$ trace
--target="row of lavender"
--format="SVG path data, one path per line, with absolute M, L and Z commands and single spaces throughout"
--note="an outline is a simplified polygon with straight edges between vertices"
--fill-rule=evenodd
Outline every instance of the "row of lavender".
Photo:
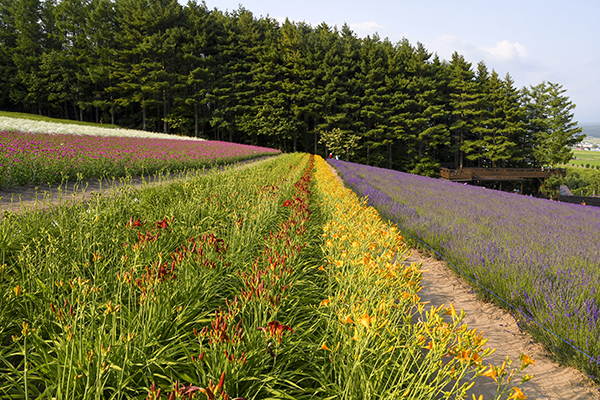
M 424 241 L 454 264 L 466 274 L 519 310 L 522 325 L 559 354 L 600 380 L 600 254 L 598 235 L 600 228 L 600 208 L 555 202 L 393 171 L 340 161 L 330 160 L 350 186 L 385 216 L 399 224 L 404 231 Z
M 84 136 L 73 134 L 60 134 L 9 132 L 0 132 L 0 188 L 31 183 L 44 184 L 79 179 L 148 174 L 152 174 L 160 171 L 169 171 L 208 167 L 217 164 L 222 164 L 280 152 L 274 149 L 223 142 L 154 138 L 95 136 Z

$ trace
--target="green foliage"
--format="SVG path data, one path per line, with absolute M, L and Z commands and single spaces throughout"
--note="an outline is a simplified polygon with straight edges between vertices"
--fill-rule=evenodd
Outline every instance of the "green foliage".
M 341 28 L 286 21 L 281 24 L 269 17 L 258 17 L 245 8 L 226 12 L 208 9 L 207 4 L 190 1 L 184 6 L 174 0 L 58 0 L 6 0 L 0 7 L 0 108 L 82 121 L 107 121 L 122 127 L 194 136 L 325 155 L 325 144 L 320 135 L 336 128 L 359 139 L 347 157 L 376 166 L 433 174 L 435 163 L 469 167 L 522 167 L 567 162 L 570 147 L 582 137 L 572 118 L 572 107 L 560 85 L 545 83 L 520 92 L 509 75 L 502 79 L 481 61 L 475 68 L 456 52 L 450 61 L 441 60 L 418 42 L 415 46 L 405 39 L 395 44 L 376 35 L 360 39 L 346 24 Z
M 350 159 L 353 157 L 357 150 L 359 142 L 359 137 L 349 132 L 345 132 L 338 128 L 335 128 L 330 131 L 321 132 L 321 138 L 320 142 L 325 144 L 330 153 L 332 153 L 334 157 L 341 157 L 346 160 Z
M 576 195 L 588 196 L 600 194 L 600 171 L 592 169 L 572 168 L 566 168 L 567 172 L 565 180 L 565 183 L 570 190 Z
M 540 191 L 545 195 L 550 198 L 558 198 L 560 186 L 565 184 L 565 178 L 558 174 L 554 174 L 545 179 L 541 187 L 540 186 Z

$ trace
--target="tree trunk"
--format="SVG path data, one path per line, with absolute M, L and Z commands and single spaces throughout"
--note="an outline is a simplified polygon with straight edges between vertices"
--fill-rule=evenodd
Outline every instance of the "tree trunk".
M 198 126 L 199 114 L 198 105 L 199 104 L 195 103 L 195 137 L 198 138 L 199 130 Z
M 296 152 L 297 150 L 297 131 L 294 131 L 293 136 L 293 152 Z
M 163 131 L 165 134 L 168 133 L 167 113 L 167 111 L 166 90 L 163 90 Z
M 146 129 L 146 113 L 145 96 L 143 92 L 142 93 L 142 130 L 145 131 Z

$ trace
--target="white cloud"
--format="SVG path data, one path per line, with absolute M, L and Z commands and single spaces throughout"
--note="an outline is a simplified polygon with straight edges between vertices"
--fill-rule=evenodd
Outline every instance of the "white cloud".
M 359 37 L 363 37 L 368 35 L 372 35 L 375 33 L 381 33 L 387 30 L 384 26 L 380 25 L 374 21 L 369 21 L 361 23 L 352 23 L 348 25 L 354 33 L 355 32 Z
M 445 35 L 438 37 L 438 44 L 434 47 L 438 53 L 442 58 L 449 59 L 455 51 L 463 55 L 468 59 L 473 60 L 485 60 L 501 62 L 510 62 L 521 61 L 528 58 L 529 53 L 526 47 L 517 42 L 513 43 L 507 40 L 500 41 L 493 47 L 477 46 L 462 38 L 455 36 Z
M 511 61 L 517 58 L 528 58 L 528 51 L 526 47 L 517 42 L 515 43 L 511 43 L 507 40 L 503 40 L 505 41 L 497 42 L 495 47 L 489 48 L 483 48 L 483 50 L 487 52 L 494 58 L 500 61 Z

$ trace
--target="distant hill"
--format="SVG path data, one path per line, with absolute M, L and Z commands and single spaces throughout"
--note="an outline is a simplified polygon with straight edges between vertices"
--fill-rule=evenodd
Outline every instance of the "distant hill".
M 583 134 L 587 135 L 589 137 L 600 138 L 600 124 L 579 124 L 579 126 L 583 128 Z

